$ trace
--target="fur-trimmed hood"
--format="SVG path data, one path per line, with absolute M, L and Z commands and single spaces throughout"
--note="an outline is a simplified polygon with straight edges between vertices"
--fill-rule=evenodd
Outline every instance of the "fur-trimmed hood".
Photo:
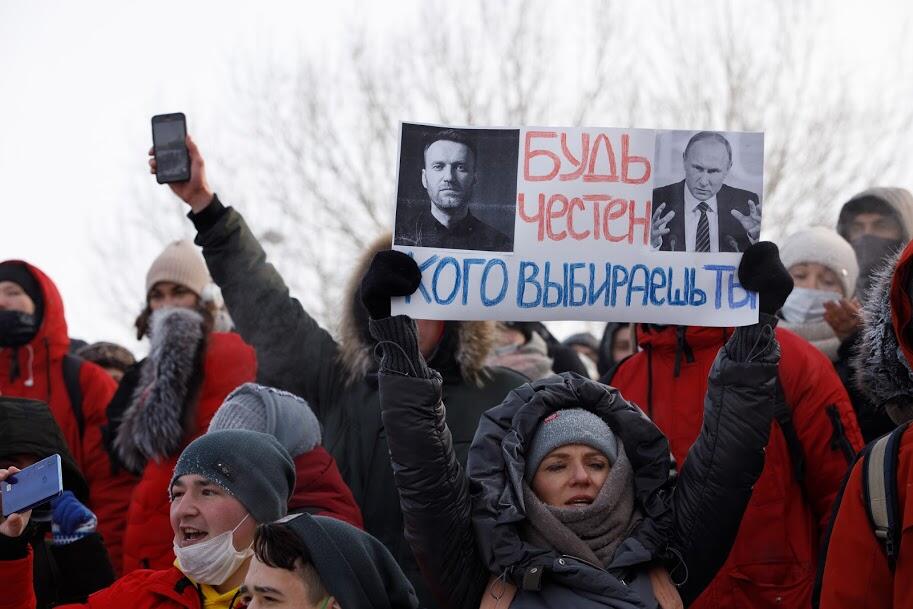
M 339 328 L 339 361 L 348 370 L 350 382 L 362 379 L 377 367 L 374 351 L 374 342 L 368 331 L 368 316 L 359 297 L 361 279 L 367 271 L 375 254 L 391 247 L 392 237 L 391 233 L 384 233 L 368 246 L 359 259 L 349 278 L 344 294 L 342 317 Z M 436 353 L 430 358 L 429 365 L 438 370 L 447 378 L 448 372 L 457 373 L 464 379 L 480 386 L 485 382 L 487 376 L 485 361 L 491 349 L 494 338 L 494 321 L 462 321 L 458 322 L 446 322 L 445 334 Z M 455 343 L 454 353 L 447 347 Z
M 852 361 L 858 387 L 869 395 L 876 406 L 885 408 L 888 415 L 898 424 L 913 419 L 913 303 L 907 288 L 913 275 L 913 242 L 879 268 L 872 279 L 870 295 L 863 307 L 864 325 L 858 347 Z
M 155 311 L 151 318 L 151 350 L 142 367 L 139 380 L 114 440 L 114 447 L 121 462 L 132 472 L 141 473 L 148 459 L 160 461 L 178 452 L 185 440 L 185 417 L 188 406 L 200 384 L 202 368 L 201 358 L 205 343 L 204 319 L 197 311 L 183 308 L 167 308 Z

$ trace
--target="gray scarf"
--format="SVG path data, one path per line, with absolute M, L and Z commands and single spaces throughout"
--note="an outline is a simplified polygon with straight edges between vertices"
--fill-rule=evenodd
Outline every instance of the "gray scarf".
M 544 504 L 533 492 L 528 484 L 524 483 L 524 500 L 526 508 L 526 519 L 522 525 L 522 534 L 530 543 L 606 567 L 611 563 L 616 549 L 642 519 L 642 515 L 634 508 L 634 493 L 633 470 L 620 442 L 618 456 L 592 505 L 580 507 L 557 507 Z

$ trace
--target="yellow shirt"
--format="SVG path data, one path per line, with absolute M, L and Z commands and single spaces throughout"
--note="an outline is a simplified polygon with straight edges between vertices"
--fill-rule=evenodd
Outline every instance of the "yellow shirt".
M 203 595 L 204 599 L 203 609 L 229 609 L 232 601 L 238 592 L 238 588 L 220 595 L 213 587 L 204 584 L 200 584 L 200 589 Z
M 214 587 L 204 584 L 199 584 L 188 576 L 186 577 L 198 587 L 204 599 L 203 609 L 230 609 L 232 601 L 238 593 L 239 587 L 222 594 L 220 594 Z M 180 570 L 179 560 L 175 559 L 174 566 Z M 235 606 L 239 605 L 236 601 Z

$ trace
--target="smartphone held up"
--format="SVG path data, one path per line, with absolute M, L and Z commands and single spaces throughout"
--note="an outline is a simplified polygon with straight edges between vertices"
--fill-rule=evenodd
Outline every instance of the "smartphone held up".
M 59 454 L 54 454 L 23 469 L 0 483 L 0 503 L 2 503 L 2 514 L 4 518 L 16 513 L 28 511 L 50 501 L 58 496 L 63 492 L 62 470 L 61 460 Z
M 188 181 L 191 177 L 190 158 L 186 143 L 186 119 L 184 113 L 173 113 L 153 116 L 152 121 L 153 146 L 156 165 L 156 177 L 159 184 Z

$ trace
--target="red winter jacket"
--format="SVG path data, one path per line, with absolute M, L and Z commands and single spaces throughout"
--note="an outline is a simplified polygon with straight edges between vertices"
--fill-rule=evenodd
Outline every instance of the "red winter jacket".
M 867 512 L 863 491 L 863 460 L 858 461 L 849 478 L 831 532 L 823 573 L 819 607 L 823 609 L 913 609 L 913 479 L 913 425 L 905 431 L 901 440 L 896 468 L 899 513 L 897 518 L 902 529 L 895 570 L 891 572 L 882 545 L 875 536 Z M 903 250 L 892 264 L 887 264 L 874 275 L 864 312 L 865 326 L 859 352 L 854 362 L 858 384 L 864 387 L 874 403 L 888 405 L 894 421 L 909 420 L 913 414 L 913 405 L 910 401 L 913 390 L 913 308 L 909 287 L 913 274 L 913 242 Z
M 832 503 L 850 462 L 845 450 L 859 451 L 863 443 L 847 393 L 827 358 L 806 341 L 785 329 L 776 329 L 782 352 L 779 378 L 805 458 L 804 483 L 798 482 L 784 435 L 777 423 L 773 423 L 764 468 L 756 485 L 730 556 L 710 585 L 691 607 L 698 609 L 721 608 L 800 608 L 810 606 L 820 536 L 827 524 Z M 639 325 L 641 351 L 621 363 L 610 382 L 627 398 L 641 405 L 668 438 L 679 468 L 700 431 L 708 375 L 712 364 L 729 331 L 721 328 L 667 327 L 657 331 Z M 675 374 L 676 360 L 681 368 Z
M 124 576 L 108 587 L 90 595 L 86 603 L 59 605 L 59 609 L 202 609 L 203 605 L 198 588 L 179 570 L 173 566 L 162 570 L 139 570 Z M 10 561 L 0 561 L 0 579 L 3 583 L 3 591 L 0 595 L 0 609 L 35 609 L 36 602 L 31 584 L 32 574 L 32 557 L 31 552 L 27 558 Z M 233 609 L 244 609 L 239 596 Z
M 131 496 L 124 539 L 124 574 L 139 569 L 167 569 L 175 560 L 172 548 L 174 534 L 170 523 L 168 486 L 179 452 L 160 462 L 149 461 Z M 216 411 L 230 392 L 243 383 L 254 381 L 256 376 L 256 357 L 253 349 L 234 333 L 210 333 L 208 340 L 194 434 L 184 439 L 181 449 L 206 431 Z
M 913 609 L 913 504 L 913 493 L 909 490 L 913 481 L 913 427 L 909 427 L 901 440 L 897 467 L 899 518 L 903 525 L 897 562 L 893 574 L 890 569 L 881 543 L 875 536 L 868 518 L 862 484 L 862 458 L 858 461 L 849 478 L 831 534 L 823 577 L 819 609 Z
M 318 446 L 294 458 L 296 469 L 296 485 L 292 497 L 289 502 L 289 512 L 304 512 L 337 518 L 361 529 L 364 528 L 362 515 L 350 489 L 343 480 L 334 459 L 322 446 Z
M 43 319 L 36 335 L 27 345 L 17 349 L 19 376 L 11 381 L 13 348 L 0 348 L 0 395 L 36 399 L 48 403 L 71 452 L 89 485 L 90 493 L 89 507 L 98 517 L 98 531 L 103 537 L 115 568 L 119 570 L 126 507 L 135 478 L 125 473 L 113 474 L 109 459 L 102 442 L 101 427 L 107 423 L 106 407 L 116 389 L 116 383 L 101 367 L 89 362 L 81 362 L 79 380 L 81 389 L 84 432 L 81 437 L 64 379 L 62 361 L 70 346 L 62 299 L 55 285 L 43 272 L 27 263 L 21 262 L 35 277 L 43 293 Z

